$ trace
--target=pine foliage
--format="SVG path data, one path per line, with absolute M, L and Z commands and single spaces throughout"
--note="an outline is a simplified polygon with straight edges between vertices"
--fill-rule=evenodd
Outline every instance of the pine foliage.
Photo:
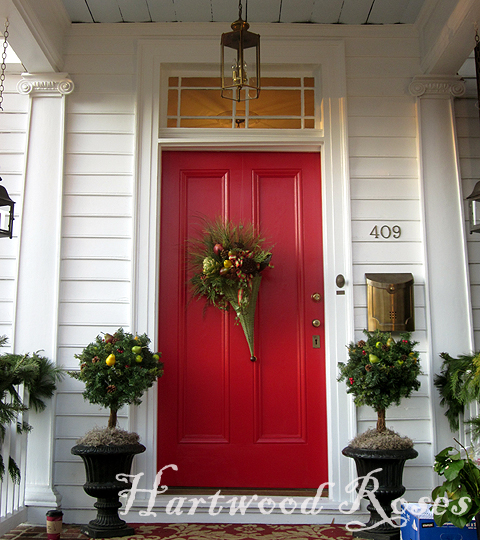
M 441 353 L 440 356 L 443 360 L 442 367 L 440 374 L 435 375 L 434 384 L 440 393 L 442 406 L 446 407 L 445 415 L 449 422 L 450 428 L 454 431 L 459 429 L 459 418 L 464 412 L 466 406 L 471 403 L 476 401 L 480 401 L 480 354 L 461 355 L 457 358 L 452 357 L 447 353 Z M 469 420 L 474 436 L 480 435 L 480 417 Z
M 51 398 L 56 388 L 56 384 L 62 375 L 62 370 L 58 368 L 48 359 L 36 353 L 23 355 L 8 353 L 0 354 L 0 448 L 2 448 L 7 432 L 13 423 L 18 434 L 30 431 L 31 426 L 22 418 L 22 414 L 32 407 L 38 413 L 46 408 L 46 399 Z M 0 479 L 2 481 L 7 467 L 11 480 L 18 483 L 20 479 L 20 469 L 10 455 L 6 466 L 0 453 Z M 20 392 L 22 384 L 28 392 L 29 400 L 25 405 Z M 6 336 L 0 336 L 0 346 L 4 346 L 7 341 Z

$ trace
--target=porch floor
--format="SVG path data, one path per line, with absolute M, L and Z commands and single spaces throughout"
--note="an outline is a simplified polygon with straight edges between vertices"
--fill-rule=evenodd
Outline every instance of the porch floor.
M 344 525 L 276 525 L 254 524 L 212 524 L 130 524 L 137 530 L 135 535 L 123 539 L 140 540 L 211 540 L 228 538 L 230 540 L 259 540 L 263 539 L 275 540 L 352 540 L 352 534 L 344 529 Z M 22 524 L 2 536 L 0 540 L 47 540 L 46 527 Z M 61 540 L 86 540 L 86 536 L 80 532 L 80 526 L 64 524 L 61 535 Z

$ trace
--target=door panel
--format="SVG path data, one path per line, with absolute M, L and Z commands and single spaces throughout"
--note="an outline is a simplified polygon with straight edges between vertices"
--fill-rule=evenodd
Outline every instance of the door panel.
M 285 153 L 164 152 L 162 168 L 162 198 L 159 341 L 165 364 L 165 374 L 159 387 L 158 469 L 171 462 L 179 466 L 179 471 L 164 476 L 167 485 L 215 487 L 315 488 L 327 479 L 323 313 L 323 303 L 311 301 L 311 293 L 323 293 L 320 162 L 318 154 Z M 252 363 L 245 338 L 233 315 L 211 307 L 204 311 L 204 301 L 191 301 L 187 280 L 185 241 L 198 233 L 200 215 L 213 219 L 221 215 L 234 222 L 253 222 L 273 247 L 272 269 L 263 271 L 256 313 L 255 347 L 258 361 Z M 313 335 L 319 335 L 321 348 L 312 348 Z M 312 326 L 312 319 L 319 319 L 323 325 L 319 329 Z

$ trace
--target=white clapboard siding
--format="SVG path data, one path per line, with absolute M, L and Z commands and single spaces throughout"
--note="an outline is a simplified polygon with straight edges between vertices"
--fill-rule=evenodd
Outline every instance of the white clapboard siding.
M 455 100 L 456 125 L 463 195 L 464 199 L 469 195 L 480 178 L 480 126 L 479 111 L 477 107 L 477 96 L 473 97 L 467 94 L 466 97 Z M 475 351 L 480 349 L 480 237 L 478 233 L 469 234 L 468 211 L 468 203 L 465 199 L 465 214 L 466 220 L 465 225 L 467 237 L 467 251 L 468 255 L 473 318 Z M 474 64 L 464 66 L 464 70 L 471 70 L 474 77 Z
M 132 261 L 134 152 L 135 142 L 135 52 L 133 40 L 110 36 L 92 39 L 77 36 L 74 30 L 67 46 L 64 69 L 75 83 L 75 91 L 67 99 L 65 150 L 65 171 L 62 224 L 62 244 L 58 336 L 58 362 L 68 369 L 78 369 L 79 361 L 74 357 L 101 332 L 113 332 L 120 327 L 130 328 Z M 62 509 L 91 509 L 92 499 L 83 492 L 85 477 L 83 464 L 77 456 L 71 455 L 70 450 L 80 436 L 93 427 L 107 425 L 108 411 L 84 400 L 82 394 L 85 385 L 67 376 L 60 384 L 56 402 L 56 436 L 54 482 L 62 497 Z M 121 410 L 119 416 L 120 426 L 128 430 L 128 410 Z
M 7 68 L 3 98 L 3 112 L 0 111 L 0 175 L 2 183 L 15 203 L 14 239 L 0 238 L 0 336 L 6 335 L 11 343 L 13 336 L 13 324 L 16 288 L 18 253 L 18 238 L 23 197 L 24 177 L 23 173 L 25 156 L 26 134 L 28 122 L 28 114 L 29 100 L 28 96 L 20 96 L 15 89 L 20 78 L 20 74 L 10 73 Z
M 414 279 L 415 329 L 413 337 L 417 342 L 422 364 L 421 388 L 414 396 L 387 411 L 387 427 L 413 439 L 420 457 L 407 463 L 403 481 L 407 488 L 406 498 L 413 500 L 428 494 L 434 482 L 430 467 L 433 461 L 432 442 L 432 406 L 428 376 L 430 372 L 429 341 L 426 329 L 424 249 L 422 235 L 415 100 L 407 91 L 413 77 L 420 72 L 418 52 L 412 40 L 384 39 L 381 46 L 373 40 L 362 39 L 359 44 L 347 41 L 347 96 L 353 253 L 354 313 L 355 340 L 364 339 L 363 330 L 367 325 L 366 273 L 383 273 L 412 272 Z M 359 408 L 357 431 L 362 432 L 375 425 L 376 414 L 369 408 Z

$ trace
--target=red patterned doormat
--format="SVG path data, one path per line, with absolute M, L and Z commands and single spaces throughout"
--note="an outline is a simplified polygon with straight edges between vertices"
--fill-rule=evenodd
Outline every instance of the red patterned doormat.
M 352 535 L 341 525 L 276 525 L 254 524 L 131 524 L 135 529 L 136 535 L 122 539 L 125 540 L 259 540 L 352 540 Z M 3 536 L 1 540 L 43 540 L 47 538 L 45 527 L 38 527 L 26 525 L 22 525 Z M 60 540 L 75 540 L 80 539 L 85 540 L 87 537 L 81 533 L 78 526 L 64 524 Z

